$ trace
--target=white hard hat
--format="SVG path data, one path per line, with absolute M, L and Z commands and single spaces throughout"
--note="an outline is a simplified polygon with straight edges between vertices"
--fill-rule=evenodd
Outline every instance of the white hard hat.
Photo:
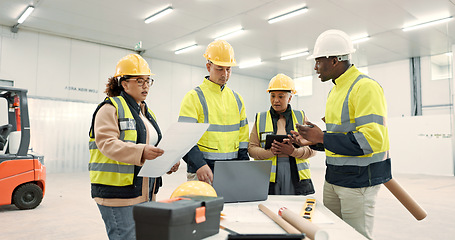
M 356 51 L 353 46 L 353 44 L 349 36 L 345 32 L 338 30 L 332 29 L 324 32 L 317 38 L 313 52 L 307 59 L 313 59 L 321 57 L 340 56 L 349 55 Z

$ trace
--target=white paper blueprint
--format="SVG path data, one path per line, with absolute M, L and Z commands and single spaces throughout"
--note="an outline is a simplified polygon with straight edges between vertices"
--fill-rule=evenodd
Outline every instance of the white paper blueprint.
M 157 147 L 164 150 L 164 154 L 153 160 L 146 160 L 138 176 L 153 177 L 160 177 L 171 169 L 171 167 L 177 163 L 199 140 L 208 128 L 210 124 L 206 123 L 196 123 L 176 122 L 170 126 L 168 130 L 163 135 L 163 137 Z

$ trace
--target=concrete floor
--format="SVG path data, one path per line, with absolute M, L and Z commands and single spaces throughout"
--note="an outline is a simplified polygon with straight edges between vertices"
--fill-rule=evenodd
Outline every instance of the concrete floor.
M 44 240 L 74 239 L 95 240 L 107 239 L 103 223 L 95 203 L 90 196 L 90 186 L 88 172 L 70 173 L 47 174 L 47 189 L 42 204 L 35 209 L 23 211 L 17 209 L 14 205 L 0 206 L 0 239 L 15 240 L 29 239 Z M 428 218 L 418 222 L 394 197 L 385 187 L 381 189 L 377 200 L 375 229 L 374 234 L 376 240 L 431 239 L 443 240 L 455 239 L 455 177 L 395 174 L 394 178 L 428 211 Z M 183 163 L 178 172 L 164 177 L 164 185 L 158 195 L 158 200 L 169 198 L 173 190 L 181 183 L 185 181 L 185 167 Z M 313 179 L 317 193 L 316 197 L 322 200 L 322 186 L 324 175 L 324 169 L 312 169 Z M 345 239 L 341 235 L 339 239 Z

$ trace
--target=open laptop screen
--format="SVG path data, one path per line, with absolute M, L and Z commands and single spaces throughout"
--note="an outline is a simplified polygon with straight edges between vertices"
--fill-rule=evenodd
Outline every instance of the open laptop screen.
M 271 169 L 272 165 L 272 161 L 265 160 L 265 161 L 244 161 L 215 161 L 213 186 L 219 196 L 223 197 L 225 203 L 237 202 L 260 201 L 266 200 L 268 195 L 269 182 Z

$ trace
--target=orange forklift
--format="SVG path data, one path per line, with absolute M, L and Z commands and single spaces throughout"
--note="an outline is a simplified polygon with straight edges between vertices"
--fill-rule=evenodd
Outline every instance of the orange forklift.
M 0 110 L 7 110 L 8 118 L 8 124 L 0 125 L 0 205 L 6 205 L 13 204 L 20 209 L 32 209 L 37 207 L 41 202 L 45 192 L 46 169 L 44 165 L 44 157 L 36 155 L 28 152 L 30 140 L 30 127 L 28 111 L 27 94 L 27 90 L 17 88 L 0 86 L 0 98 L 6 98 L 6 106 L 0 106 Z M 0 101 L 3 105 L 5 101 Z

